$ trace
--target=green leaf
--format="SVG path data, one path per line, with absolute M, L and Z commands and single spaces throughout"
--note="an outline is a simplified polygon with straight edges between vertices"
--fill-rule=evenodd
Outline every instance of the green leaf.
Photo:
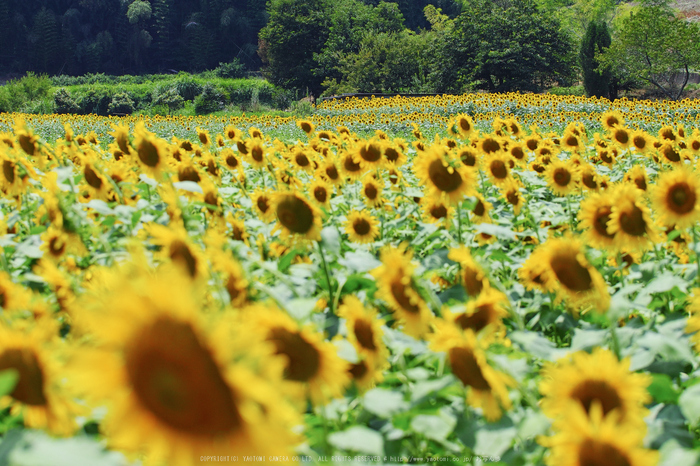
M 647 389 L 657 403 L 674 404 L 678 402 L 679 394 L 674 388 L 671 378 L 665 374 L 651 374 L 652 382 Z
M 349 451 L 374 455 L 382 455 L 384 448 L 384 440 L 381 434 L 367 427 L 356 425 L 344 431 L 332 433 L 328 436 L 328 440 L 331 445 L 340 450 Z
M 41 465 L 62 466 L 73 466 L 79 464 L 95 466 L 122 466 L 128 462 L 121 453 L 105 450 L 103 445 L 91 437 L 81 436 L 63 439 L 55 439 L 40 431 L 32 430 L 12 430 L 6 434 L 0 446 L 0 464 L 6 464 L 14 466 L 36 466 Z
M 375 258 L 375 256 L 366 251 L 358 250 L 345 253 L 343 258 L 338 258 L 338 263 L 353 272 L 360 273 L 364 273 L 372 270 L 381 265 L 381 262 Z
M 700 450 L 692 450 L 683 448 L 674 438 L 664 443 L 662 447 L 659 450 L 660 456 L 658 466 L 696 466 L 700 460 Z
M 325 227 L 321 232 L 321 238 L 322 236 L 321 245 L 326 256 L 330 253 L 337 256 L 340 254 L 340 236 L 337 229 L 334 227 Z M 327 262 L 329 259 L 326 257 Z
M 375 388 L 366 392 L 363 398 L 363 404 L 365 409 L 371 413 L 383 418 L 390 418 L 397 413 L 404 411 L 410 406 L 404 399 L 402 393 L 381 388 Z
M 282 256 L 278 262 L 278 270 L 281 272 L 286 272 L 290 266 L 295 257 L 301 252 L 297 249 L 293 249 L 288 252 Z
M 456 418 L 441 411 L 440 415 L 428 415 L 420 414 L 414 417 L 410 425 L 411 429 L 415 432 L 423 435 L 427 438 L 440 442 L 444 441 L 453 431 L 457 423 Z
M 686 418 L 691 426 L 696 426 L 700 421 L 700 385 L 693 385 L 685 390 L 680 396 L 678 400 L 678 404 L 683 414 Z
M 0 372 L 0 396 L 4 396 L 10 394 L 14 389 L 19 378 L 19 374 L 17 370 L 10 368 Z
M 517 434 L 517 429 L 514 425 L 511 419 L 507 417 L 503 417 L 498 422 L 491 424 L 484 423 L 483 425 L 480 425 L 475 435 L 476 441 L 474 448 L 474 452 L 479 455 L 494 456 L 501 456 L 510 447 L 513 440 Z
M 505 227 L 493 224 L 487 223 L 479 223 L 475 229 L 476 233 L 485 233 L 496 237 L 500 239 L 511 240 L 515 240 L 516 236 L 514 232 L 510 229 Z

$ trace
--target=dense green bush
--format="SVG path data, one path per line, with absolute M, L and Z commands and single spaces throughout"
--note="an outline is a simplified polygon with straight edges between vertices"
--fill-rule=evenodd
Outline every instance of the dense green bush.
M 0 112 L 26 111 L 29 107 L 37 105 L 29 103 L 33 101 L 47 100 L 50 104 L 50 96 L 52 84 L 50 79 L 44 75 L 38 76 L 30 72 L 24 77 L 10 81 L 4 86 L 0 87 Z
M 219 63 L 219 65 L 215 70 L 214 68 L 214 73 L 217 77 L 231 79 L 235 79 L 244 78 L 246 74 L 246 70 L 244 65 L 240 61 L 238 58 L 234 58 L 231 62 L 227 63 Z
M 75 100 L 65 88 L 60 88 L 54 92 L 54 109 L 55 113 L 64 114 L 75 114 L 80 113 L 80 108 L 78 104 Z
M 203 114 L 212 113 L 223 109 L 224 105 L 224 95 L 221 91 L 211 84 L 207 83 L 202 89 L 202 93 L 194 99 L 195 112 L 200 115 Z
M 113 96 L 111 102 L 109 103 L 107 111 L 109 115 L 121 115 L 130 114 L 134 112 L 135 106 L 133 101 L 129 95 L 124 92 L 120 92 Z
M 165 106 L 169 112 L 172 112 L 183 107 L 185 102 L 184 98 L 180 95 L 175 87 L 161 85 L 156 87 L 152 93 L 152 106 Z

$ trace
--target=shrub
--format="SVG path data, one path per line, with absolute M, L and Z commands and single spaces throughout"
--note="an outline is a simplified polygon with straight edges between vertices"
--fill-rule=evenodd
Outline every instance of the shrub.
M 112 99 L 108 106 L 107 113 L 111 115 L 128 114 L 133 113 L 134 109 L 134 102 L 128 94 L 124 92 L 120 92 L 115 95 Z
M 179 95 L 186 101 L 193 100 L 203 92 L 203 87 L 196 81 L 194 77 L 186 74 L 179 75 L 175 82 L 175 87 Z
M 159 85 L 152 93 L 152 105 L 166 107 L 171 112 L 183 107 L 185 100 L 174 87 L 169 87 L 165 88 Z
M 244 78 L 246 73 L 245 65 L 242 64 L 238 58 L 234 58 L 231 62 L 227 63 L 219 63 L 218 67 L 214 69 L 214 74 L 218 77 L 222 78 L 233 79 Z
M 224 96 L 222 92 L 210 84 L 206 84 L 203 89 L 201 94 L 195 98 L 194 103 L 196 113 L 201 115 L 202 114 L 212 113 L 223 109 L 224 105 Z
M 80 108 L 80 113 L 87 114 L 92 113 L 103 116 L 108 114 L 108 108 L 112 100 L 111 93 L 106 89 L 100 86 L 94 86 L 96 87 L 91 87 L 86 90 L 85 94 L 78 99 L 78 104 Z
M 80 108 L 78 104 L 75 100 L 65 88 L 60 88 L 54 92 L 54 109 L 55 113 L 64 114 L 73 114 L 80 113 Z

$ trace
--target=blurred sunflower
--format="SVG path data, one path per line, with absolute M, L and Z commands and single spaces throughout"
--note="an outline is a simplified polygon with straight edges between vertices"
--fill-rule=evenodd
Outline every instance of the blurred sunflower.
M 604 112 L 601 117 L 601 122 L 603 126 L 606 130 L 610 131 L 617 127 L 625 125 L 624 119 L 622 115 L 619 111 L 615 110 Z
M 71 374 L 75 388 L 82 390 L 91 404 L 108 405 L 108 411 L 101 425 L 109 445 L 135 454 L 143 454 L 146 461 L 153 464 L 189 465 L 198 461 L 202 455 L 287 455 L 300 439 L 290 429 L 300 422 L 299 414 L 285 399 L 279 389 L 283 367 L 276 359 L 271 348 L 258 334 L 209 314 L 206 319 L 200 308 L 191 283 L 180 274 L 148 274 L 142 271 L 136 274 L 116 275 L 111 287 L 83 297 L 79 318 L 89 331 L 97 346 L 78 348 L 74 354 Z
M 205 279 L 207 272 L 207 268 L 206 259 L 200 248 L 194 245 L 187 231 L 181 226 L 167 226 L 154 223 L 149 223 L 144 226 L 146 233 L 152 237 L 151 242 L 155 245 L 161 248 L 158 255 L 162 258 L 170 261 L 182 272 L 193 280 Z
M 642 445 L 647 429 L 639 427 L 635 428 L 621 427 L 615 423 L 614 419 L 602 416 L 600 405 L 595 405 L 589 416 L 582 414 L 581 410 L 573 410 L 569 416 L 557 420 L 554 424 L 555 434 L 550 437 L 539 437 L 537 442 L 550 449 L 549 455 L 545 458 L 545 465 L 552 466 L 657 466 L 659 458 L 659 451 L 644 449 Z
M 509 376 L 495 369 L 488 363 L 485 352 L 487 342 L 478 339 L 475 333 L 470 329 L 462 330 L 452 323 L 440 319 L 435 321 L 435 331 L 430 337 L 430 346 L 433 351 L 446 353 L 452 372 L 467 390 L 467 402 L 470 406 L 482 409 L 487 421 L 496 421 L 501 418 L 503 411 L 510 409 L 512 405 L 508 393 L 508 388 L 516 385 L 514 380 Z
M 576 166 L 567 161 L 563 161 L 555 158 L 547 167 L 545 171 L 545 178 L 551 190 L 555 195 L 562 196 L 566 196 L 572 193 L 577 189 L 580 178 L 579 172 Z
M 476 298 L 468 302 L 464 311 L 460 313 L 454 313 L 448 309 L 443 310 L 443 318 L 448 321 L 452 322 L 463 330 L 471 329 L 477 334 L 486 328 L 490 334 L 499 333 L 504 330 L 503 319 L 509 315 L 507 308 L 509 302 L 507 297 L 502 292 L 490 287 L 483 290 Z
M 649 178 L 646 169 L 643 165 L 639 164 L 635 164 L 630 170 L 626 172 L 623 178 L 623 181 L 633 183 L 636 187 L 642 191 L 647 191 L 649 183 Z
M 393 311 L 397 321 L 403 325 L 403 331 L 407 334 L 419 339 L 428 332 L 430 323 L 434 316 L 423 299 L 419 294 L 414 283 L 413 273 L 415 266 L 412 262 L 412 253 L 406 250 L 404 244 L 397 248 L 389 246 L 384 247 L 379 255 L 382 265 L 371 272 L 378 283 L 378 297 L 384 300 Z
M 541 372 L 543 378 L 539 386 L 540 393 L 544 396 L 541 402 L 542 411 L 551 418 L 556 419 L 569 417 L 574 409 L 582 409 L 589 417 L 595 404 L 600 408 L 602 417 L 612 417 L 617 425 L 645 426 L 644 418 L 648 412 L 644 406 L 652 400 L 647 388 L 651 382 L 651 377 L 646 374 L 629 372 L 630 359 L 626 358 L 619 362 L 611 351 L 601 348 L 595 348 L 591 354 L 582 351 L 566 356 L 555 363 L 547 363 Z
M 297 120 L 297 125 L 307 136 L 311 136 L 314 132 L 315 130 L 315 126 L 311 121 L 307 120 Z
M 678 168 L 660 174 L 652 193 L 652 199 L 655 212 L 659 214 L 659 221 L 666 226 L 675 225 L 679 230 L 695 225 L 700 218 L 700 178 L 695 171 L 685 168 Z
M 454 213 L 454 208 L 449 203 L 439 199 L 435 199 L 431 197 L 424 198 L 420 204 L 423 212 L 423 220 L 428 223 L 436 223 L 442 221 L 444 225 L 448 225 Z
M 314 204 L 310 202 L 302 195 L 295 192 L 279 192 L 274 194 L 270 207 L 276 216 L 277 222 L 275 229 L 281 229 L 283 237 L 288 237 L 292 236 L 308 240 L 320 240 L 320 232 L 322 227 L 321 212 Z
M 636 250 L 649 250 L 659 239 L 655 227 L 651 219 L 650 210 L 645 204 L 642 198 L 643 193 L 634 186 L 629 184 L 619 184 L 609 196 L 614 200 L 611 210 L 610 218 L 607 224 L 608 233 L 614 236 L 614 244 L 617 249 Z
M 338 316 L 345 319 L 348 341 L 352 343 L 361 359 L 369 362 L 372 368 L 380 372 L 377 382 L 381 380 L 381 370 L 386 369 L 390 366 L 388 359 L 389 352 L 382 339 L 384 334 L 382 327 L 385 323 L 379 316 L 378 312 L 374 309 L 365 307 L 359 299 L 351 294 L 343 297 L 343 303 L 338 309 Z
M 493 184 L 499 186 L 505 185 L 511 178 L 511 174 L 510 173 L 511 167 L 509 163 L 509 156 L 504 153 L 496 152 L 484 158 L 483 163 L 486 173 Z
M 309 185 L 308 190 L 309 197 L 321 206 L 328 208 L 330 207 L 330 202 L 332 195 L 332 187 L 321 178 L 317 178 Z
M 275 218 L 275 211 L 272 207 L 274 194 L 273 192 L 257 188 L 250 196 L 254 209 L 262 221 L 269 223 Z
M 493 205 L 484 198 L 480 193 L 475 193 L 476 202 L 474 207 L 471 211 L 472 221 L 476 223 L 480 223 L 489 222 L 490 220 L 489 212 L 493 209 Z
M 452 260 L 458 263 L 460 267 L 460 281 L 470 298 L 476 298 L 484 289 L 488 289 L 490 285 L 483 268 L 474 260 L 468 247 L 462 246 L 462 247 L 450 249 L 448 253 L 448 259 Z
M 346 226 L 345 230 L 348 235 L 351 242 L 358 243 L 370 243 L 376 240 L 380 233 L 377 219 L 365 211 L 361 211 L 353 210 L 348 214 Z
M 583 230 L 582 235 L 586 244 L 597 249 L 608 250 L 613 248 L 615 243 L 614 240 L 615 235 L 608 232 L 607 226 L 612 212 L 613 200 L 608 196 L 597 193 L 592 193 L 581 202 L 580 207 L 580 211 L 578 216 L 580 221 L 579 227 Z
M 134 144 L 137 154 L 139 162 L 146 171 L 154 176 L 159 176 L 161 172 L 168 170 L 168 145 L 154 134 L 146 130 L 145 123 L 141 121 L 136 124 L 134 131 Z
M 426 186 L 429 196 L 443 198 L 452 204 L 460 202 L 464 197 L 475 191 L 476 185 L 476 175 L 473 169 L 456 163 L 444 148 L 432 146 L 430 150 L 419 155 L 414 161 L 413 169 L 416 175 L 420 180 L 420 184 Z

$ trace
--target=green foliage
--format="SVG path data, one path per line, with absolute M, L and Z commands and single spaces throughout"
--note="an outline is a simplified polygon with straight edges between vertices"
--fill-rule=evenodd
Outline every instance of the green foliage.
M 76 114 L 80 112 L 80 108 L 78 104 L 75 100 L 65 88 L 60 88 L 54 92 L 54 109 L 55 113 L 64 114 Z
M 214 73 L 217 77 L 231 79 L 235 79 L 244 78 L 246 73 L 245 67 L 238 58 L 234 58 L 231 62 L 225 63 L 219 63 L 219 65 L 214 71 Z
M 197 96 L 201 94 L 203 89 L 201 84 L 195 80 L 195 78 L 190 75 L 182 73 L 178 77 L 175 83 L 175 87 L 179 95 L 185 100 L 194 100 Z
M 606 70 L 610 70 L 615 74 L 644 82 L 655 87 L 666 97 L 672 100 L 678 100 L 682 95 L 691 71 L 700 67 L 700 43 L 697 39 L 700 35 L 700 26 L 677 17 L 668 9 L 657 6 L 639 8 L 624 20 L 611 46 L 596 58 Z
M 216 112 L 224 108 L 224 96 L 222 92 L 210 84 L 206 84 L 203 88 L 201 94 L 194 99 L 195 112 L 199 115 Z
M 583 73 L 583 81 L 585 90 L 587 96 L 604 97 L 615 99 L 616 94 L 612 88 L 612 76 L 610 70 L 599 70 L 595 55 L 602 53 L 604 49 L 609 47 L 611 43 L 611 38 L 606 23 L 591 21 L 588 27 L 585 35 L 582 41 L 579 56 L 580 63 Z
M 168 86 L 168 87 L 159 86 L 153 91 L 152 98 L 152 104 L 155 106 L 164 106 L 171 112 L 184 107 L 184 100 L 175 87 Z
M 563 87 L 559 87 L 557 86 L 547 89 L 547 93 L 555 95 L 566 95 L 581 96 L 585 96 L 586 94 L 584 86 L 578 85 L 577 86 Z
M 32 100 L 39 100 L 50 99 L 51 81 L 47 76 L 43 75 L 38 76 L 31 72 L 28 72 L 25 77 L 9 81 L 5 86 L 0 87 L 0 112 L 4 112 L 23 111 Z
M 561 33 L 558 22 L 537 8 L 533 0 L 511 0 L 504 8 L 486 0 L 469 0 L 469 7 L 456 21 L 458 26 L 457 30 L 464 41 L 472 40 L 474 34 L 479 38 L 471 77 L 475 87 L 486 89 L 492 92 L 505 92 L 519 90 L 537 91 L 555 82 L 566 85 L 573 77 L 573 62 L 572 45 L 567 37 Z
M 325 0 L 304 1 L 300 0 L 271 0 L 268 5 L 269 20 L 267 24 L 260 32 L 260 44 L 259 53 L 263 61 L 265 75 L 275 85 L 289 89 L 308 89 L 313 95 L 320 95 L 322 78 L 312 72 L 315 67 L 314 54 L 320 53 L 330 34 L 331 1 Z
M 110 115 L 122 115 L 129 114 L 133 113 L 134 109 L 134 102 L 126 92 L 121 92 L 114 95 L 111 101 L 108 106 L 107 113 Z

